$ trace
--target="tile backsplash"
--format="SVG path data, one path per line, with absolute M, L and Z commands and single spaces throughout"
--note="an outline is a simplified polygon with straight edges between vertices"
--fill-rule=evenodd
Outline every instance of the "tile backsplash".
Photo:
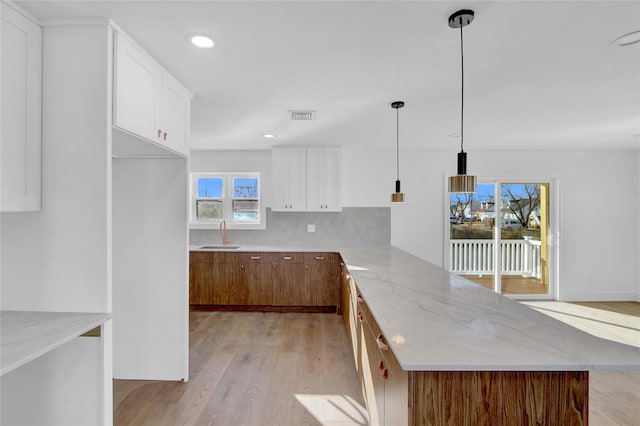
M 339 213 L 316 212 L 272 212 L 270 208 L 266 210 L 266 230 L 239 230 L 231 229 L 227 231 L 227 236 L 233 245 L 296 245 L 307 246 L 311 245 L 324 246 L 375 245 L 386 245 L 390 243 L 390 207 L 354 207 L 342 209 Z M 218 230 L 191 229 L 189 233 L 190 245 L 218 244 L 220 240 L 220 234 Z M 315 232 L 307 232 L 307 225 L 315 225 Z

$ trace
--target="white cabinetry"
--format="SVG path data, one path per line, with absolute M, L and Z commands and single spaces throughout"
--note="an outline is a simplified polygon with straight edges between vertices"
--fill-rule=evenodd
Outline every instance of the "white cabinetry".
M 272 203 L 272 211 L 306 211 L 306 148 L 302 147 L 295 147 L 293 148 L 274 148 L 272 151 L 272 172 L 274 188 L 274 200 Z
M 41 122 L 42 28 L 3 2 L 1 7 L 2 24 L 1 37 L 1 132 L 1 165 L 2 197 L 0 208 L 2 212 L 36 211 L 41 209 Z
M 325 148 L 284 147 L 272 149 L 272 168 L 274 199 L 272 203 L 272 211 L 315 211 L 320 212 L 341 211 L 340 196 L 340 149 L 335 147 Z
M 307 211 L 311 211 L 334 212 L 341 211 L 340 194 L 340 149 L 335 147 L 325 148 L 309 147 L 307 150 Z
M 163 135 L 163 142 L 170 148 L 181 153 L 188 154 L 188 143 L 190 136 L 190 103 L 192 96 L 177 80 L 167 73 L 163 71 L 162 78 L 162 100 L 160 112 L 160 119 Z
M 116 47 L 114 81 L 114 126 L 134 134 L 161 146 L 188 156 L 188 145 L 190 122 L 190 102 L 192 95 L 145 52 L 120 33 L 116 33 L 115 40 Z

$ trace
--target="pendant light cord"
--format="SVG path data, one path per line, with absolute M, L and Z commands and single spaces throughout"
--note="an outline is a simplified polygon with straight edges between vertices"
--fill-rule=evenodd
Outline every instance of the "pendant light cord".
M 461 152 L 464 152 L 463 148 L 464 138 L 464 66 L 463 43 L 463 33 L 462 17 L 460 17 L 460 35 L 461 57 L 461 129 L 460 133 L 461 139 Z
M 397 180 L 399 180 L 399 108 L 396 108 L 397 118 L 397 133 L 396 131 L 397 147 L 396 157 L 397 159 Z

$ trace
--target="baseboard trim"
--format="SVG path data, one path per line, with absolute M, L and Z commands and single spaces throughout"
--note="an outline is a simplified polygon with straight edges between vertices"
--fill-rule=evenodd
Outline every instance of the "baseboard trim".
M 337 309 L 336 306 L 284 306 L 262 305 L 192 305 L 189 306 L 191 311 L 228 311 L 251 312 L 270 312 L 293 313 L 336 313 Z

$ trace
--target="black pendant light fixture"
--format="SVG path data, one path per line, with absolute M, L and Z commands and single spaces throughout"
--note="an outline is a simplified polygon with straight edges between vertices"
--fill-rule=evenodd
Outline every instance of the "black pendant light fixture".
M 405 103 L 402 101 L 396 101 L 391 103 L 392 108 L 396 109 L 396 121 L 397 125 L 396 138 L 396 149 L 397 171 L 397 178 L 395 184 L 395 192 L 391 194 L 391 199 L 392 203 L 404 203 L 404 193 L 401 192 L 401 184 L 399 178 L 399 109 L 404 107 Z
M 461 62 L 461 125 L 460 130 L 461 150 L 458 154 L 457 159 L 457 175 L 449 177 L 449 192 L 454 193 L 472 193 L 476 192 L 476 176 L 468 175 L 466 170 L 467 160 L 467 155 L 464 151 L 464 66 L 463 43 L 463 33 L 462 29 L 473 21 L 474 17 L 474 11 L 465 9 L 454 13 L 448 18 L 449 27 L 460 30 Z

